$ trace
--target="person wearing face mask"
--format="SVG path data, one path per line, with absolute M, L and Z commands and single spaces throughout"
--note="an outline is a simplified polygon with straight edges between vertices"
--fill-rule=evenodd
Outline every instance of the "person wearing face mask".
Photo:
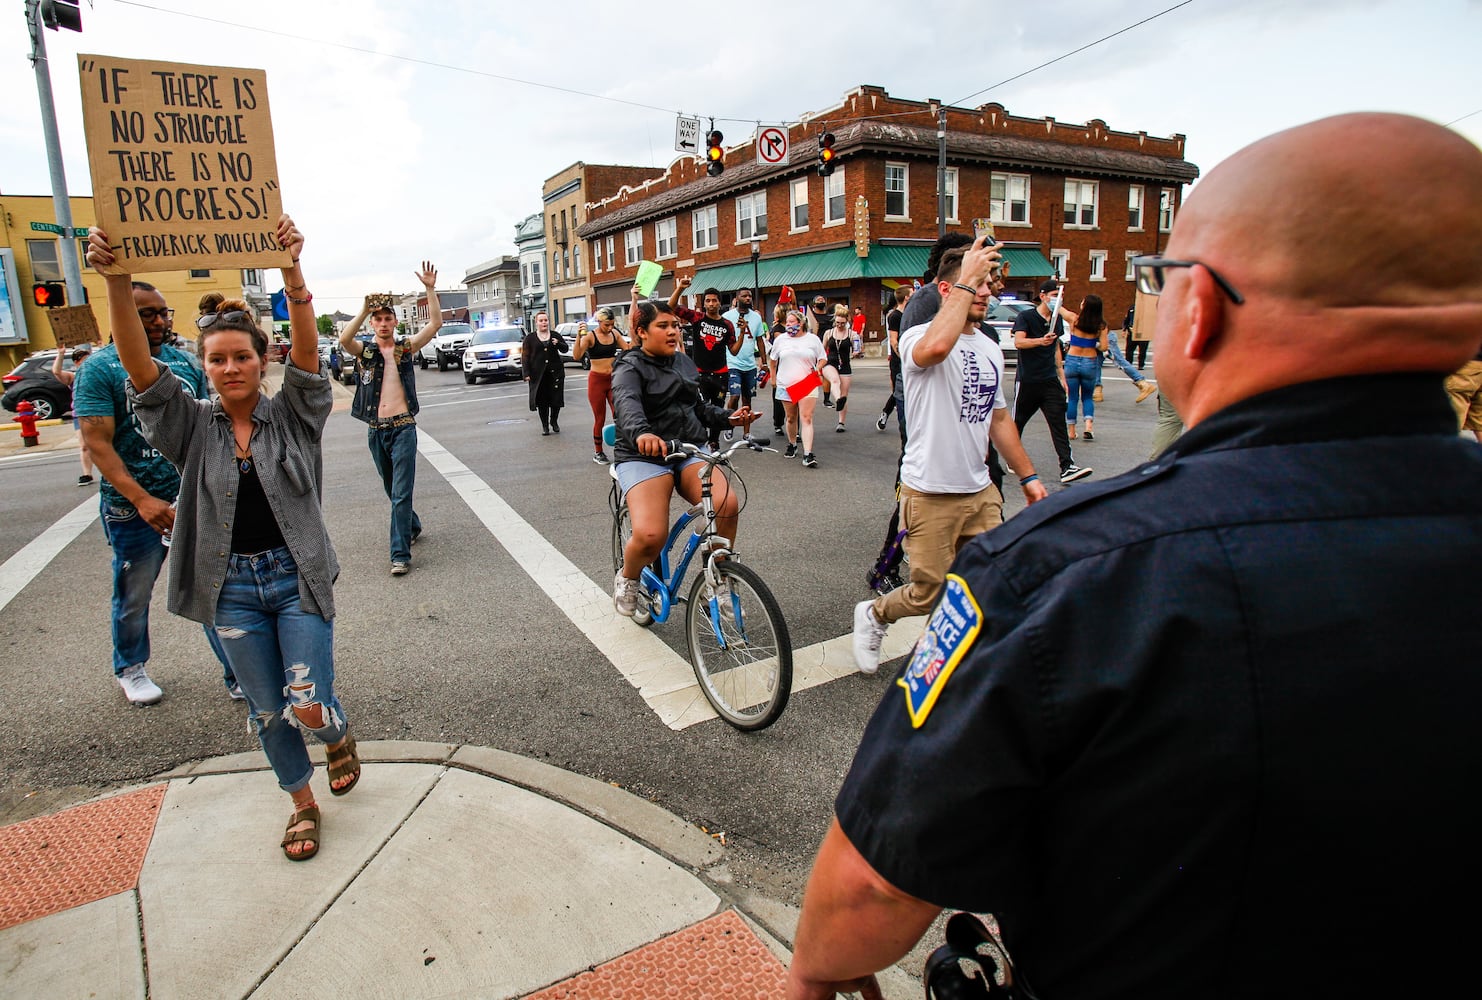
M 821 372 L 826 360 L 824 347 L 818 336 L 806 330 L 801 316 L 795 311 L 788 311 L 782 335 L 774 337 L 769 347 L 768 362 L 772 380 L 785 408 L 788 444 L 784 453 L 785 458 L 795 458 L 801 441 L 803 465 L 809 468 L 817 468 L 817 460 L 813 450 L 814 440 L 814 414 L 819 388 L 812 388 L 795 400 L 789 393 L 789 386 L 795 386 L 811 372 Z

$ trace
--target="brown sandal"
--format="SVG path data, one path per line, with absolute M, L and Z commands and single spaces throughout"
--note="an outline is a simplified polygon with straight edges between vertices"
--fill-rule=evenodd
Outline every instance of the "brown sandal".
M 327 749 L 328 776 L 331 783 L 331 793 L 336 796 L 344 796 L 359 782 L 361 770 L 355 738 L 347 733 L 344 743 L 336 749 Z M 334 786 L 333 782 L 346 776 L 353 776 L 349 783 L 339 787 Z
M 304 861 L 316 855 L 319 847 L 320 812 L 316 804 L 311 804 L 295 811 L 287 825 L 285 836 L 280 845 L 283 849 L 286 858 L 291 861 Z M 312 843 L 311 847 L 297 853 L 289 853 L 288 848 L 292 843 Z M 306 830 L 292 831 L 292 827 L 307 821 L 313 823 L 312 828 Z

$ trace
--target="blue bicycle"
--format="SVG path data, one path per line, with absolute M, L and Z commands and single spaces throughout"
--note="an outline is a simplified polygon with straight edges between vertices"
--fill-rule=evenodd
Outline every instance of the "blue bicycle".
M 792 685 L 792 649 L 787 627 L 776 598 L 757 573 L 739 560 L 730 540 L 716 534 L 711 482 L 717 466 L 730 467 L 730 456 L 739 449 L 765 450 L 766 440 L 745 438 L 719 454 L 711 454 L 687 443 L 668 441 L 668 453 L 676 458 L 697 457 L 706 462 L 701 474 L 702 497 L 676 520 L 657 560 L 643 569 L 639 584 L 638 607 L 632 620 L 642 626 L 666 622 L 677 604 L 686 604 L 686 634 L 690 660 L 702 692 L 719 716 L 738 729 L 753 731 L 772 725 L 786 707 Z M 629 513 L 618 485 L 614 464 L 609 501 L 613 516 L 613 572 L 621 571 L 631 528 Z M 705 554 L 687 597 L 680 596 L 690 562 L 703 545 Z M 683 546 L 671 561 L 671 553 L 688 531 Z

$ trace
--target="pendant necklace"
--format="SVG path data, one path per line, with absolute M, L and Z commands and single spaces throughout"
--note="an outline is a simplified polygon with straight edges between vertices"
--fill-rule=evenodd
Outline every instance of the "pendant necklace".
M 252 470 L 252 458 L 250 448 L 251 433 L 249 430 L 249 439 L 248 446 L 242 446 L 236 436 L 236 430 L 234 426 L 232 431 L 235 444 L 238 452 L 237 456 L 239 471 L 243 474 L 249 474 Z

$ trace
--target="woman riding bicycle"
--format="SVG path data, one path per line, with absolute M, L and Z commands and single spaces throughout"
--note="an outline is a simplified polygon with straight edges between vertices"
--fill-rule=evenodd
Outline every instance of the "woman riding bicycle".
M 659 556 L 668 533 L 670 498 L 676 488 L 691 503 L 700 502 L 702 460 L 693 457 L 667 462 L 667 442 L 673 439 L 702 447 L 715 431 L 731 425 L 748 429 L 756 415 L 746 406 L 731 412 L 705 403 L 699 392 L 699 373 L 692 359 L 682 351 L 682 326 L 666 302 L 658 301 L 634 301 L 631 326 L 635 349 L 620 354 L 613 367 L 612 396 L 616 435 L 614 450 L 615 473 L 629 510 L 632 532 L 624 551 L 624 563 L 614 580 L 614 606 L 618 613 L 631 618 L 636 610 L 640 571 Z M 718 535 L 734 540 L 739 506 L 724 477 L 716 476 L 711 486 Z

